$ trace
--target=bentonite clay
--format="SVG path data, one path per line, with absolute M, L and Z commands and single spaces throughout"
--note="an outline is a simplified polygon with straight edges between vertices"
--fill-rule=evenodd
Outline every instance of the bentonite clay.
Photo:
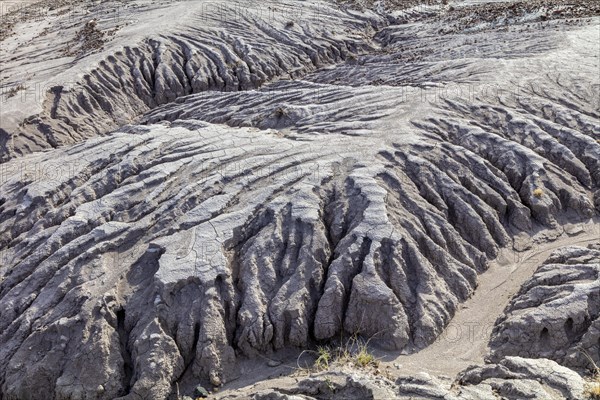
M 4 74 L 24 86 L 5 95 L 0 130 L 0 399 L 167 399 L 181 382 L 182 394 L 192 394 L 194 383 L 226 389 L 222 397 L 265 399 L 379 398 L 540 398 L 582 398 L 591 360 L 599 363 L 600 184 L 599 9 L 593 1 L 512 3 L 432 2 L 426 4 L 278 1 L 259 6 L 251 2 L 135 1 L 126 4 L 112 0 L 103 5 L 58 4 L 26 44 L 19 41 L 29 17 L 13 17 L 14 28 L 2 30 Z M 227 392 L 227 384 L 248 378 L 240 363 L 259 361 L 280 351 L 301 351 L 354 334 L 388 355 L 413 354 L 435 343 L 505 250 L 510 252 L 514 277 L 496 284 L 508 286 L 507 306 L 482 344 L 490 355 L 450 378 L 424 372 L 375 378 L 364 371 L 335 371 L 263 384 L 262 388 Z M 522 252 L 540 245 L 549 252 L 558 238 L 567 244 L 529 268 L 519 258 Z M 43 48 L 63 55 L 70 63 L 56 62 Z M 28 78 L 20 72 L 27 61 L 34 64 Z M 107 17 L 110 7 L 121 11 L 117 20 Z

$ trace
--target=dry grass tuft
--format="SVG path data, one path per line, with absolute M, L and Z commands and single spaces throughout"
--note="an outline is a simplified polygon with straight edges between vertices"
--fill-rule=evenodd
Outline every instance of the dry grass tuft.
M 313 354 L 317 357 L 313 364 L 313 368 L 318 371 L 328 370 L 333 367 L 352 366 L 362 368 L 372 367 L 379 368 L 379 360 L 369 352 L 368 346 L 368 342 L 361 339 L 354 335 L 341 345 L 335 346 L 329 345 L 323 346 L 319 346 L 316 351 L 305 351 Z
M 371 354 L 367 351 L 366 346 L 359 350 L 359 352 L 355 355 L 354 360 L 356 366 L 364 368 L 364 367 L 371 366 L 378 367 L 379 361 Z
M 588 381 L 586 385 L 586 392 L 585 392 L 589 399 L 598 400 L 600 400 L 600 371 L 596 371 L 596 372 L 593 378 Z
M 598 367 L 594 361 L 584 350 L 583 353 L 590 362 L 590 363 L 593 368 L 593 373 L 591 378 L 587 379 L 585 390 L 585 394 L 588 399 L 596 400 L 600 400 L 600 367 Z
M 544 194 L 543 190 L 540 188 L 536 188 L 533 192 L 534 196 L 538 198 L 541 198 Z

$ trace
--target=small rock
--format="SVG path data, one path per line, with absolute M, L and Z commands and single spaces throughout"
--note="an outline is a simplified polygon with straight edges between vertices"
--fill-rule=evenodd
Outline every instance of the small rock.
M 197 385 L 194 390 L 194 395 L 197 397 L 205 398 L 209 396 L 209 394 L 207 390 L 202 386 L 201 385 Z
M 564 226 L 564 230 L 567 235 L 572 236 L 584 233 L 584 229 L 581 225 L 573 224 L 568 224 Z
M 210 379 L 211 384 L 214 386 L 219 386 L 223 383 L 222 382 L 220 378 L 217 374 L 211 374 Z
M 101 394 L 104 393 L 105 389 L 103 385 L 98 385 L 97 389 L 96 390 L 97 394 Z
M 523 252 L 532 248 L 533 244 L 530 237 L 526 234 L 525 233 L 521 233 L 517 235 L 516 235 L 513 240 L 513 249 L 518 252 Z
M 282 362 L 277 360 L 269 360 L 267 364 L 270 367 L 276 367 L 282 364 Z

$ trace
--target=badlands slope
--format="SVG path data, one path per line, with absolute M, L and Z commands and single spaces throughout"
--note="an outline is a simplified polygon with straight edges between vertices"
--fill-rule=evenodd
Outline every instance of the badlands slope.
M 269 399 L 324 398 L 582 398 L 591 362 L 600 363 L 599 289 L 600 195 L 600 5 L 581 1 L 405 3 L 310 1 L 265 2 L 149 1 L 78 3 L 65 0 L 50 7 L 42 1 L 43 19 L 25 6 L 3 16 L 12 22 L 2 34 L 3 90 L 0 131 L 0 399 L 165 399 L 176 392 L 191 394 L 196 383 L 223 388 L 220 397 Z M 356 334 L 379 351 L 386 378 L 367 371 L 331 371 L 305 379 L 290 376 L 300 351 Z M 464 328 L 474 322 L 489 327 L 474 340 L 446 340 L 452 323 Z M 276 370 L 265 365 L 269 357 L 287 361 Z M 280 373 L 285 377 L 246 386 Z

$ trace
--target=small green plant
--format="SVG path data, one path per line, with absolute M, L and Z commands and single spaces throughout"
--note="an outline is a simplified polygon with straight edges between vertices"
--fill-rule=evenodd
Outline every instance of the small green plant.
M 356 366 L 364 368 L 371 365 L 377 367 L 379 363 L 374 356 L 367 351 L 366 344 L 363 348 L 362 346 L 356 355 L 355 354 L 354 360 Z
M 315 365 L 318 370 L 328 369 L 329 367 L 329 363 L 332 357 L 332 356 L 331 352 L 329 348 L 324 346 L 319 346 L 317 350 L 317 354 L 318 356 L 315 362 Z

